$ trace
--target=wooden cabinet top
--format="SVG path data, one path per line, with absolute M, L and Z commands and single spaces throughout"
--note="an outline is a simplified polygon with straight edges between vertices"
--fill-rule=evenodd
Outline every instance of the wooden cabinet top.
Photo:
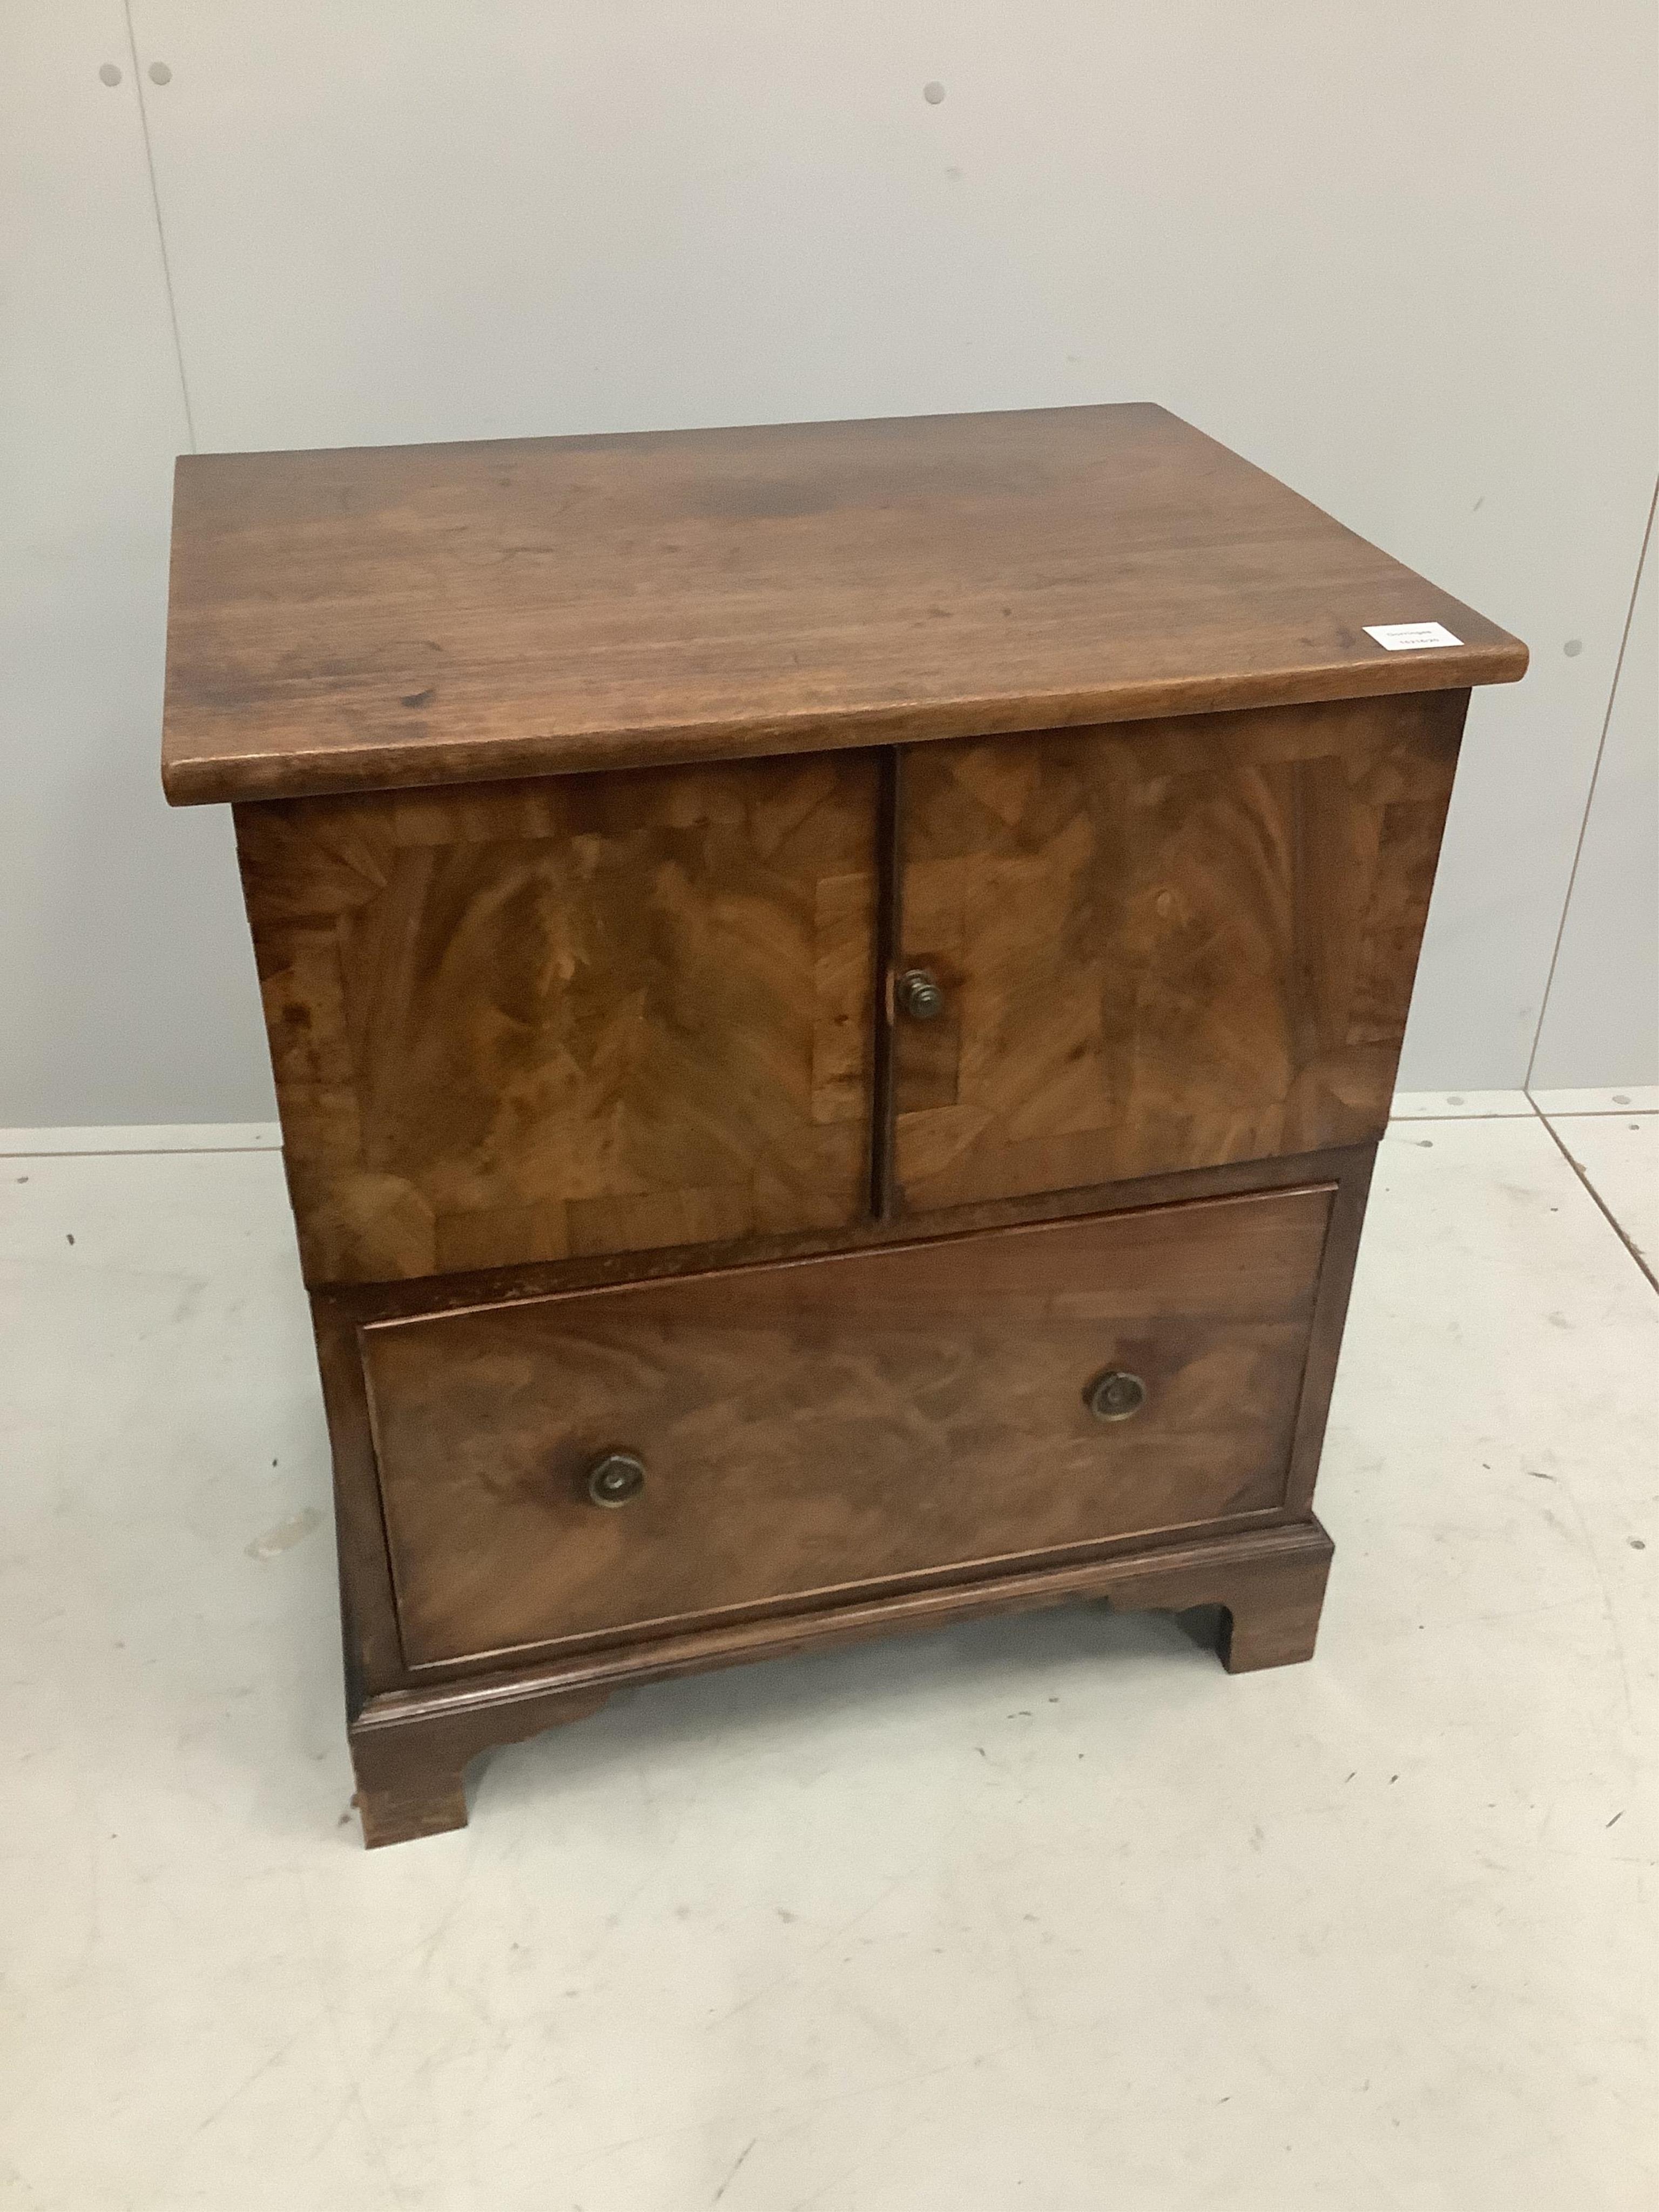
M 175 804 L 291 797 L 1035 729 L 1515 680 L 1526 668 L 1525 646 L 1161 407 L 1140 404 L 757 428 L 185 458 L 174 496 L 163 781 Z M 1439 623 L 1460 642 L 1425 651 L 1387 651 L 1366 627 Z

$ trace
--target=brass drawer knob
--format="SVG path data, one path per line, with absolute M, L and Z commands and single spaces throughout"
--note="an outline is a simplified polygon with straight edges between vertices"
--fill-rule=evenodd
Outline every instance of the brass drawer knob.
M 1103 1422 L 1123 1420 L 1138 1413 L 1146 1402 L 1147 1391 L 1143 1378 L 1126 1370 L 1109 1370 L 1095 1379 L 1085 1391 L 1085 1401 L 1095 1418 Z
M 896 1000 L 901 1011 L 913 1020 L 927 1021 L 936 1018 L 945 1009 L 945 992 L 934 976 L 924 969 L 906 970 L 896 980 Z
M 587 1475 L 587 1495 L 595 1505 L 614 1509 L 626 1505 L 639 1497 L 644 1486 L 647 1470 L 642 1461 L 633 1453 L 617 1451 L 607 1453 L 594 1462 Z

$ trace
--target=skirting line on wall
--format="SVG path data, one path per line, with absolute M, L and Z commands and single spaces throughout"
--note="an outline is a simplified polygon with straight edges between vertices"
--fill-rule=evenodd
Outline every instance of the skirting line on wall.
M 0 1158 L 161 1153 L 167 1152 L 276 1151 L 281 1144 L 279 1126 L 273 1121 L 251 1124 L 145 1125 L 0 1129 Z

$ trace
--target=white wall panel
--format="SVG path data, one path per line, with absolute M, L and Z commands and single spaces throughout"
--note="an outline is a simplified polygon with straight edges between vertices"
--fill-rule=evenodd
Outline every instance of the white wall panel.
M 162 801 L 157 769 L 171 471 L 187 435 L 125 21 L 119 0 L 5 0 L 0 12 L 0 1125 L 259 1118 L 271 1110 L 226 820 L 174 814 Z
M 1650 535 L 1632 618 L 1538 1042 L 1531 1083 L 1535 1091 L 1659 1085 L 1659 556 Z

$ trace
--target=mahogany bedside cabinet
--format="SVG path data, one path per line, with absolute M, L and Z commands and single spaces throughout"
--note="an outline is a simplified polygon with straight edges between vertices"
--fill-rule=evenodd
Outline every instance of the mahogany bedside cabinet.
M 350 1743 L 370 1845 L 460 1826 L 471 1756 L 592 1711 L 618 1686 L 987 1612 L 1101 1596 L 1122 1607 L 1220 1607 L 1222 1660 L 1236 1671 L 1310 1656 L 1332 1549 L 1310 1504 L 1374 1149 L 1384 1124 L 1470 687 L 1522 674 L 1523 646 L 1166 411 L 1140 404 L 911 420 L 184 459 L 176 482 L 163 775 L 174 803 L 231 802 L 333 1443 Z

